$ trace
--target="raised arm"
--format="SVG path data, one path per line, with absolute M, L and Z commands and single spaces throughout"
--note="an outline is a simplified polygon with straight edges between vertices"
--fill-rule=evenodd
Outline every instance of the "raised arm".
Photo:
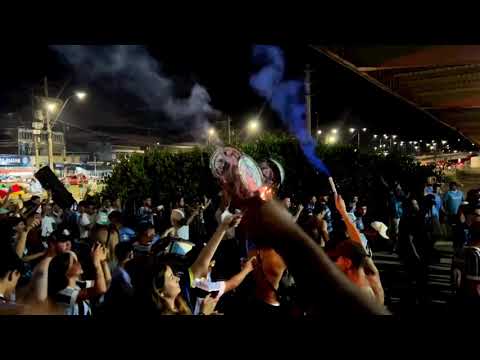
M 300 291 L 309 299 L 312 312 L 320 314 L 322 313 L 336 311 L 343 314 L 357 314 L 361 313 L 376 314 L 389 314 L 387 310 L 365 294 L 344 275 L 317 244 L 301 230 L 299 226 L 293 223 L 287 212 L 282 210 L 279 204 L 273 201 L 262 203 L 252 201 L 247 212 L 251 212 L 248 219 L 249 229 L 253 230 L 257 239 L 269 240 L 268 244 L 274 248 L 283 258 L 295 279 Z
M 17 254 L 20 258 L 23 258 L 23 255 L 25 250 L 27 237 L 29 232 L 36 227 L 40 225 L 40 221 L 36 219 L 32 223 L 32 224 L 28 226 L 25 230 L 18 235 L 17 244 L 16 242 L 15 250 Z
M 195 209 L 190 217 L 186 222 L 186 224 L 188 227 L 191 223 L 199 213 L 199 209 Z
M 82 300 L 89 299 L 93 297 L 102 295 L 106 293 L 108 288 L 107 285 L 105 274 L 104 274 L 102 262 L 106 261 L 107 252 L 105 247 L 99 243 L 96 243 L 92 249 L 92 257 L 95 270 L 95 279 L 93 288 L 82 289 L 78 297 L 78 300 Z
M 216 231 L 205 247 L 201 251 L 197 258 L 191 267 L 192 274 L 195 279 L 198 278 L 206 277 L 208 273 L 208 268 L 211 261 L 220 243 L 229 227 L 232 227 L 238 224 L 242 218 L 241 215 L 232 215 L 234 216 L 227 217 L 218 227 Z
M 362 244 L 361 239 L 360 233 L 359 231 L 351 219 L 346 210 L 345 202 L 344 201 L 340 195 L 336 194 L 335 197 L 335 201 L 336 207 L 346 225 L 348 234 L 351 240 L 360 244 Z
M 300 216 L 304 208 L 302 204 L 300 204 L 298 208 L 298 210 L 295 216 L 294 217 L 294 222 L 297 223 Z
M 235 289 L 236 288 L 242 283 L 249 273 L 253 271 L 255 262 L 256 261 L 256 257 L 251 257 L 245 264 L 240 272 L 231 278 L 226 281 L 225 282 L 225 288 L 224 293 L 228 292 Z
M 107 290 L 109 286 L 110 286 L 112 278 L 109 266 L 107 261 L 105 260 L 101 262 L 104 278 L 106 284 Z

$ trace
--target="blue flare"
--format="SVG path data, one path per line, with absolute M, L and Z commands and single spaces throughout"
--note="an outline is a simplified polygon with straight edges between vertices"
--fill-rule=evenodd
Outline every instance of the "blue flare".
M 290 132 L 294 134 L 299 141 L 301 147 L 304 154 L 310 163 L 319 171 L 330 177 L 330 172 L 321 159 L 317 157 L 315 152 L 316 142 L 306 130 L 305 125 L 305 115 L 304 89 L 302 81 L 292 80 L 284 80 L 285 64 L 283 52 L 280 48 L 274 46 L 262 45 L 256 45 L 253 49 L 253 61 L 262 68 L 250 78 L 250 85 L 255 91 L 259 95 L 265 98 L 269 103 L 273 110 L 277 112 L 282 120 L 288 128 Z

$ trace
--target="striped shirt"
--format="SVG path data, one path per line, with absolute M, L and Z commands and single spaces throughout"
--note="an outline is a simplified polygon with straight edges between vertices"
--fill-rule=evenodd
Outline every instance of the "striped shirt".
M 79 281 L 75 287 L 68 287 L 58 292 L 55 297 L 55 302 L 59 305 L 64 307 L 64 315 L 82 315 L 84 316 L 91 315 L 91 308 L 89 300 L 82 300 L 78 301 L 78 297 L 82 289 L 89 288 L 93 286 L 93 281 Z
M 480 248 L 473 246 L 464 246 L 464 253 L 465 263 L 464 267 L 465 271 L 465 279 L 470 280 L 476 281 L 480 281 Z

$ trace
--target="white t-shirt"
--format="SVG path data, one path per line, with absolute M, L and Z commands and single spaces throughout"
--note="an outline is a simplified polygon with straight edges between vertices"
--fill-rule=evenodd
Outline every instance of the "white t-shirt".
M 39 181 L 35 180 L 34 179 L 30 185 L 30 192 L 33 194 L 41 194 L 43 191 L 43 189 Z
M 90 217 L 87 213 L 82 213 L 79 218 L 78 225 L 79 225 L 80 239 L 85 239 L 89 237 L 89 226 L 92 222 L 91 218 Z
M 42 219 L 41 232 L 41 236 L 44 237 L 48 237 L 54 230 L 54 224 L 56 224 L 55 218 L 50 216 L 46 216 Z

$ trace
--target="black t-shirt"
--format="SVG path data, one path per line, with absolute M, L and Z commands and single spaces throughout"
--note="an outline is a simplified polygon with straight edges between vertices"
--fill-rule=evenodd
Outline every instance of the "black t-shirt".
M 252 299 L 248 305 L 245 310 L 245 315 L 258 316 L 286 316 L 283 307 L 280 305 L 277 306 L 269 304 L 257 299 Z

